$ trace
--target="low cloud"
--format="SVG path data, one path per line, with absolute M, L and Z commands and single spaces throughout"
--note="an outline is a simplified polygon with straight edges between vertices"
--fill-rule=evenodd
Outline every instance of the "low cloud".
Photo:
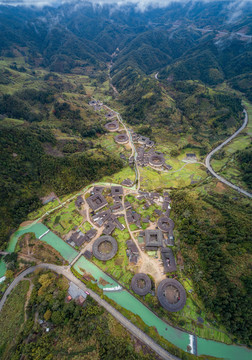
M 38 7 L 49 6 L 57 6 L 62 4 L 71 3 L 76 4 L 87 3 L 91 3 L 99 5 L 103 5 L 108 4 L 112 5 L 123 6 L 130 4 L 135 4 L 139 11 L 143 11 L 150 7 L 158 8 L 166 7 L 172 3 L 185 3 L 185 4 L 189 2 L 196 3 L 200 1 L 206 3 L 216 0 L 0 0 L 0 4 L 5 5 L 11 5 L 16 6 L 20 5 L 27 6 L 34 6 Z M 249 3 L 252 4 L 252 0 L 220 0 L 218 1 L 226 2 L 230 10 L 234 12 L 234 15 L 239 12 L 241 12 L 243 7 Z

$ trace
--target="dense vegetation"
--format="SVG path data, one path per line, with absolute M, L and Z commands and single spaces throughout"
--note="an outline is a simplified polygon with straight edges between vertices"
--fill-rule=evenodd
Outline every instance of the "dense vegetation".
M 42 118 L 41 114 L 37 114 L 34 110 L 34 105 L 41 110 L 43 109 L 45 105 L 53 102 L 53 96 L 52 91 L 44 91 L 40 90 L 40 91 L 33 89 L 28 89 L 15 93 L 14 95 L 4 94 L 0 97 L 0 108 L 2 114 L 11 118 L 21 119 L 25 119 L 30 122 L 36 121 L 41 122 Z M 49 113 L 46 113 L 47 118 Z
M 151 355 L 143 355 L 142 351 L 135 352 L 133 345 L 134 344 L 129 335 L 104 309 L 97 305 L 89 296 L 82 308 L 73 301 L 67 304 L 65 300 L 67 293 L 67 289 L 68 285 L 66 279 L 47 272 L 47 273 L 37 275 L 34 281 L 34 288 L 31 297 L 28 309 L 28 321 L 26 322 L 22 331 L 16 339 L 16 343 L 2 359 L 17 359 L 21 357 L 25 359 L 68 359 L 73 357 L 76 359 L 110 359 L 148 360 L 154 357 Z M 34 319 L 36 314 L 45 322 L 41 327 Z M 45 331 L 46 326 L 51 329 L 49 333 Z
M 212 194 L 202 196 L 191 190 L 173 192 L 173 208 L 176 225 L 179 234 L 182 253 L 186 264 L 185 271 L 193 280 L 196 291 L 202 299 L 206 308 L 212 311 L 215 320 L 220 321 L 235 337 L 234 341 L 248 344 L 252 341 L 251 326 L 252 314 L 250 309 L 251 297 L 251 274 L 247 271 L 251 260 L 251 238 L 250 233 L 251 225 L 251 207 L 238 201 L 231 199 L 227 196 Z
M 247 16 L 243 16 L 243 11 L 232 18 L 233 5 L 231 0 L 226 2 L 218 1 L 204 3 L 200 2 L 182 4 L 178 3 L 159 9 L 148 8 L 145 12 L 139 12 L 133 4 L 120 7 L 109 5 L 93 7 L 91 3 L 85 3 L 75 8 L 69 4 L 65 4 L 57 8 L 32 9 L 24 8 L 1 7 L 0 20 L 2 25 L 1 30 L 3 40 L 0 47 L 0 55 L 14 57 L 18 55 L 26 56 L 29 65 L 40 65 L 54 71 L 61 72 L 89 73 L 98 69 L 105 69 L 110 54 L 119 49 L 115 62 L 114 71 L 118 73 L 124 68 L 129 66 L 146 74 L 162 70 L 160 74 L 163 79 L 168 78 L 176 80 L 197 79 L 212 85 L 218 84 L 225 79 L 229 80 L 251 72 L 251 44 L 250 39 L 239 35 L 242 31 L 251 35 L 251 7 L 247 3 L 242 4 L 242 9 Z M 0 75 L 0 81 L 6 81 L 5 74 Z M 26 71 L 22 66 L 17 66 L 18 71 Z M 208 25 L 208 32 L 204 29 Z
M 81 75 L 88 75 L 95 88 L 107 79 L 107 65 L 114 52 L 110 76 L 120 94 L 118 98 L 125 118 L 138 132 L 157 141 L 167 135 L 174 148 L 169 155 L 176 157 L 182 148 L 196 148 L 202 157 L 218 142 L 232 132 L 242 121 L 241 102 L 235 93 L 239 92 L 251 99 L 251 42 L 249 37 L 238 35 L 242 32 L 252 35 L 251 8 L 243 4 L 247 16 L 240 12 L 231 22 L 232 4 L 228 1 L 215 1 L 172 5 L 164 9 L 149 9 L 144 12 L 137 11 L 133 6 L 120 7 L 83 5 L 76 8 L 68 4 L 55 8 L 29 8 L 0 6 L 1 61 L 0 76 L 0 203 L 0 248 L 4 248 L 12 231 L 26 218 L 27 214 L 41 205 L 40 197 L 54 190 L 58 196 L 69 193 L 116 171 L 122 167 L 121 162 L 98 145 L 98 138 L 104 131 L 102 119 L 88 107 L 85 95 L 91 91 L 83 87 Z M 251 340 L 249 301 L 251 282 L 248 271 L 251 250 L 248 239 L 250 228 L 250 207 L 216 194 L 200 196 L 190 189 L 190 193 L 177 191 L 173 194 L 176 228 L 179 232 L 186 273 L 193 279 L 196 290 L 216 321 L 220 322 L 235 336 L 235 340 L 249 344 Z M 110 354 L 117 347 L 121 358 L 142 359 L 109 333 L 106 319 L 102 322 L 102 310 L 88 300 L 87 309 L 81 309 L 72 304 L 64 304 L 65 291 L 51 274 L 46 280 L 52 285 L 50 289 L 37 280 L 32 299 L 31 317 L 36 309 L 56 327 L 48 334 L 33 326 L 33 319 L 20 336 L 15 359 L 23 353 L 28 358 L 45 358 L 54 346 L 54 335 L 61 344 L 61 330 L 76 343 L 79 333 L 72 328 L 80 328 L 80 336 L 92 339 L 96 336 L 98 341 L 80 350 L 80 356 L 96 351 L 100 358 L 113 358 Z M 244 182 L 251 186 L 251 149 L 246 149 L 237 154 L 236 159 L 240 166 Z M 8 272 L 18 264 L 15 257 L 8 260 Z M 66 350 L 60 349 L 58 357 L 67 357 Z M 98 326 L 96 330 L 87 327 L 88 322 Z M 153 75 L 159 71 L 158 82 Z M 229 91 L 232 86 L 237 92 Z M 103 346 L 107 353 L 101 353 Z
M 1 149 L 0 156 L 0 178 L 1 218 L 0 232 L 1 238 L 0 246 L 3 248 L 6 244 L 10 231 L 24 220 L 29 212 L 35 210 L 41 203 L 38 197 L 53 189 L 59 196 L 81 188 L 91 181 L 98 180 L 105 174 L 111 174 L 121 167 L 121 163 L 117 160 L 113 159 L 110 155 L 103 151 L 95 155 L 85 153 L 69 155 L 64 157 L 56 157 L 46 154 L 43 148 L 43 144 L 48 143 L 54 144 L 55 139 L 50 132 L 42 130 L 38 128 L 22 128 L 2 127 L 0 133 L 0 145 Z
M 241 115 L 242 109 L 241 101 L 234 95 L 212 90 L 196 82 L 191 82 L 179 81 L 168 87 L 170 93 L 174 98 L 183 115 L 187 121 L 185 125 L 184 124 L 185 130 L 188 130 L 188 126 L 193 127 L 192 136 L 193 140 L 195 141 L 203 147 L 218 141 L 232 131 L 231 129 L 239 127 L 241 123 Z
M 236 158 L 238 161 L 239 167 L 242 173 L 242 178 L 243 180 L 247 185 L 249 189 L 252 189 L 252 170 L 251 166 L 252 160 L 252 148 L 250 147 L 246 149 L 237 153 Z
M 226 136 L 241 124 L 242 108 L 240 99 L 233 95 L 211 89 L 196 81 L 178 81 L 168 84 L 160 86 L 155 80 L 145 77 L 131 67 L 127 67 L 119 72 L 113 77 L 113 81 L 121 95 L 119 99 L 125 107 L 124 118 L 131 124 L 139 127 L 140 133 L 142 125 L 147 125 L 150 137 L 152 130 L 160 128 L 165 129 L 169 133 L 180 135 L 191 134 L 191 144 L 196 145 L 203 149 L 205 153 L 211 148 L 213 143 L 220 140 Z

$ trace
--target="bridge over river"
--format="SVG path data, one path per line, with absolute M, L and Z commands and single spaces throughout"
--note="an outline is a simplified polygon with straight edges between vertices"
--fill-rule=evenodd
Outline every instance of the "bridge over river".
M 13 252 L 19 237 L 23 234 L 29 232 L 34 232 L 37 238 L 46 233 L 40 240 L 54 247 L 69 263 L 78 258 L 73 267 L 77 272 L 81 274 L 85 271 L 91 273 L 100 288 L 104 290 L 107 297 L 111 299 L 124 308 L 140 316 L 145 323 L 149 326 L 154 326 L 160 335 L 179 348 L 187 352 L 187 345 L 193 345 L 194 351 L 198 355 L 207 355 L 220 358 L 234 360 L 240 359 L 245 360 L 250 360 L 252 355 L 252 351 L 245 347 L 230 345 L 210 340 L 206 340 L 180 330 L 169 325 L 158 317 L 142 303 L 126 290 L 118 291 L 106 291 L 106 287 L 118 289 L 119 284 L 100 269 L 94 264 L 82 256 L 78 257 L 78 252 L 53 233 L 44 225 L 36 222 L 28 226 L 20 228 L 12 237 L 6 252 Z M 6 269 L 3 260 L 0 263 L 0 277 L 4 275 Z M 174 357 L 166 352 L 166 356 L 159 355 L 166 359 L 174 359 Z M 99 281 L 101 279 L 105 280 L 106 285 L 102 285 Z M 64 269 L 66 267 L 57 267 Z M 153 344 L 152 338 L 150 343 Z M 68 266 L 68 274 L 70 268 Z

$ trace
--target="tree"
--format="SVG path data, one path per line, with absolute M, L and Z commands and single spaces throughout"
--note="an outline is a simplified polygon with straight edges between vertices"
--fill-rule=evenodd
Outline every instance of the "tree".
M 64 323 L 64 319 L 61 312 L 59 311 L 54 311 L 52 314 L 51 318 L 52 322 L 56 325 L 60 325 Z
M 179 151 L 176 149 L 174 149 L 170 151 L 170 155 L 173 157 L 177 157 L 179 155 Z
M 52 314 L 50 310 L 49 309 L 45 312 L 44 317 L 45 321 L 49 321 L 50 319 Z
M 6 278 L 6 279 L 11 280 L 13 278 L 14 274 L 15 273 L 11 270 L 7 270 L 5 274 Z

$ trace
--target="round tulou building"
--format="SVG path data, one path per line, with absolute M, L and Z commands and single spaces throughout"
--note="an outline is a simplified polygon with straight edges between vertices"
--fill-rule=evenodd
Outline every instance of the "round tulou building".
M 102 236 L 95 241 L 93 245 L 93 254 L 96 258 L 100 260 L 105 261 L 112 259 L 116 254 L 118 250 L 118 246 L 117 242 L 113 237 L 106 235 Z
M 157 292 L 157 296 L 160 303 L 165 309 L 171 312 L 176 312 L 180 310 L 185 306 L 186 300 L 186 293 L 184 288 L 181 284 L 181 283 L 174 279 L 167 278 L 162 281 L 161 282 L 158 287 Z

